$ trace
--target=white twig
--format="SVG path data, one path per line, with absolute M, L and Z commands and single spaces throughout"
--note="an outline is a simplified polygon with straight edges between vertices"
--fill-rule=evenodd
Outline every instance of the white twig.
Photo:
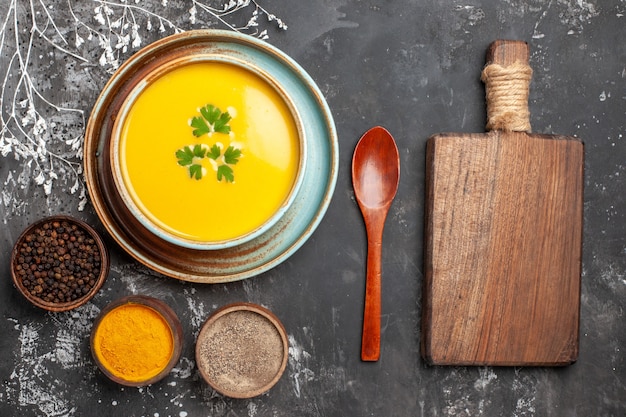
M 86 191 L 82 176 L 82 150 L 87 111 L 78 103 L 60 104 L 54 90 L 47 91 L 41 84 L 53 75 L 32 60 L 48 55 L 52 49 L 85 67 L 101 68 L 112 74 L 131 51 L 139 49 L 146 34 L 141 32 L 140 27 L 149 33 L 156 29 L 163 34 L 178 33 L 193 27 L 200 21 L 215 22 L 231 30 L 267 39 L 269 26 L 284 31 L 288 27 L 277 17 L 258 4 L 257 0 L 191 0 L 191 9 L 176 11 L 164 0 L 66 0 L 67 7 L 60 6 L 58 0 L 8 0 L 6 15 L 0 17 L 0 56 L 4 56 L 0 74 L 0 156 L 14 158 L 22 161 L 17 168 L 21 173 L 10 171 L 5 179 L 0 180 L 7 187 L 15 187 L 3 193 L 2 204 L 14 210 L 24 210 L 26 204 L 13 204 L 5 196 L 15 196 L 31 179 L 49 195 L 54 183 L 79 196 L 79 210 L 86 205 Z M 66 27 L 59 23 L 67 17 L 62 12 L 68 12 L 72 19 Z

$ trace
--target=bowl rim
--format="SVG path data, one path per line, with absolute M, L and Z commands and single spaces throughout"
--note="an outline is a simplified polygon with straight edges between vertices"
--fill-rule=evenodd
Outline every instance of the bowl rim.
M 257 304 L 246 302 L 236 302 L 224 306 L 214 311 L 206 320 L 202 326 L 196 340 L 195 352 L 195 356 L 197 367 L 204 381 L 216 391 L 225 396 L 242 399 L 256 397 L 270 390 L 281 378 L 286 368 L 288 362 L 289 350 L 289 343 L 286 330 L 282 323 L 275 314 L 268 309 Z M 229 390 L 221 386 L 210 378 L 209 374 L 204 368 L 200 359 L 201 354 L 200 349 L 201 343 L 205 335 L 218 320 L 228 314 L 236 313 L 242 311 L 246 311 L 255 313 L 263 317 L 271 323 L 276 329 L 281 339 L 283 347 L 283 356 L 281 364 L 275 375 L 269 382 L 262 386 L 245 392 Z
M 112 381 L 124 386 L 133 387 L 139 387 L 151 385 L 161 380 L 167 376 L 178 362 L 182 353 L 183 343 L 183 337 L 182 326 L 177 315 L 171 307 L 163 301 L 154 297 L 145 295 L 128 295 L 115 300 L 106 305 L 101 311 L 94 321 L 90 335 L 89 343 L 93 360 L 102 373 Z M 173 350 L 170 358 L 167 364 L 159 373 L 152 377 L 145 380 L 135 381 L 130 381 L 115 375 L 100 361 L 95 351 L 95 335 L 101 322 L 108 313 L 119 307 L 131 304 L 135 304 L 150 308 L 155 311 L 166 321 L 171 332 L 173 344 Z
M 122 104 L 115 118 L 109 142 L 110 159 L 113 182 L 123 202 L 127 208 L 147 230 L 162 239 L 176 245 L 191 249 L 202 250 L 217 250 L 238 246 L 256 238 L 276 224 L 292 204 L 302 184 L 306 168 L 307 150 L 307 142 L 300 112 L 289 94 L 271 74 L 254 64 L 238 57 L 230 56 L 216 52 L 171 57 L 147 74 L 131 89 L 125 92 Z M 121 166 L 121 132 L 130 111 L 141 94 L 155 81 L 173 71 L 188 65 L 199 63 L 219 63 L 235 66 L 251 73 L 259 78 L 278 94 L 289 109 L 289 113 L 296 127 L 298 148 L 298 159 L 297 170 L 290 188 L 277 210 L 258 226 L 238 236 L 227 239 L 204 241 L 185 238 L 167 230 L 154 221 L 137 202 L 129 189 L 129 184 Z
M 85 304 L 93 298 L 102 287 L 108 276 L 110 268 L 110 257 L 106 246 L 101 236 L 97 233 L 95 229 L 85 222 L 77 218 L 67 215 L 59 214 L 44 217 L 28 225 L 21 233 L 14 243 L 10 260 L 10 267 L 12 280 L 14 285 L 23 296 L 34 305 L 40 308 L 53 312 L 60 312 L 72 310 Z M 66 221 L 84 229 L 94 240 L 100 253 L 100 272 L 94 285 L 86 295 L 69 302 L 57 303 L 46 301 L 32 295 L 23 285 L 15 269 L 19 255 L 19 247 L 28 234 L 38 227 L 54 221 Z

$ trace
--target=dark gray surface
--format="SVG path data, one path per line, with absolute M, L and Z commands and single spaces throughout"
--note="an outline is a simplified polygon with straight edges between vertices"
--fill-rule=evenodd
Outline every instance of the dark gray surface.
M 83 23 L 107 37 L 120 30 L 97 21 L 98 1 L 71 1 L 73 16 L 65 2 L 16 0 L 0 4 L 2 44 L 0 66 L 3 79 L 2 111 L 3 125 L 0 165 L 2 233 L 0 239 L 1 284 L 0 411 L 1 416 L 457 416 L 626 416 L 626 313 L 626 146 L 626 3 L 618 0 L 494 1 L 442 2 L 433 0 L 384 2 L 327 0 L 261 2 L 267 11 L 280 17 L 290 28 L 281 32 L 260 16 L 260 29 L 268 28 L 269 41 L 297 60 L 320 86 L 333 113 L 339 135 L 340 167 L 335 196 L 322 223 L 306 244 L 283 264 L 257 277 L 223 285 L 192 285 L 154 274 L 130 258 L 108 236 L 89 203 L 81 209 L 83 184 L 73 188 L 81 161 L 64 141 L 81 135 L 93 103 L 110 74 L 98 37 L 90 39 Z M 425 141 L 434 132 L 484 132 L 484 92 L 479 76 L 488 43 L 500 37 L 529 41 L 534 75 L 530 97 L 533 131 L 578 136 L 586 142 L 584 240 L 579 361 L 566 368 L 427 367 L 419 357 L 422 269 L 422 235 Z M 8 262 L 11 248 L 22 228 L 46 214 L 70 213 L 90 223 L 105 235 L 112 257 L 111 277 L 92 302 L 72 312 L 52 314 L 34 308 L 18 295 L 10 281 Z M 194 340 L 204 319 L 217 307 L 235 301 L 247 301 L 265 305 L 284 322 L 291 344 L 288 368 L 279 383 L 265 395 L 249 400 L 231 400 L 213 392 L 199 377 L 193 359 Z M 94 365 L 87 344 L 93 318 L 111 300 L 134 293 L 162 297 L 182 318 L 185 334 L 183 358 L 168 378 L 148 388 L 122 388 L 107 381 Z M 350 166 L 353 149 L 360 135 L 373 125 L 383 124 L 397 139 L 402 165 L 400 189 L 387 222 L 384 239 L 382 356 L 378 363 L 362 363 L 359 358 L 366 252 L 364 227 L 351 189 Z M 165 17 L 182 29 L 225 26 L 198 10 L 195 25 L 189 21 L 190 1 L 127 1 L 127 9 L 112 0 L 110 22 L 121 16 L 140 25 L 141 46 L 174 31 L 167 25 L 161 34 L 157 15 Z M 47 127 L 40 135 L 57 156 L 14 158 L 28 138 L 37 136 L 26 110 L 32 101 Z M 48 195 L 44 184 L 37 186 L 38 164 L 45 174 L 58 173 Z M 113 36 L 112 49 L 122 63 L 134 50 L 131 37 L 126 51 L 114 48 L 118 40 Z M 30 59 L 24 78 L 18 70 L 18 55 Z M 26 95 L 28 81 L 48 102 Z M 251 15 L 251 6 L 243 10 L 243 22 Z M 76 28 L 84 43 L 76 45 Z

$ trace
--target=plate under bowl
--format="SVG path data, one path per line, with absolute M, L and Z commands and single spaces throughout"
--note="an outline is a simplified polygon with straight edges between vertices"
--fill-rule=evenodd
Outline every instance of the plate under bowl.
M 320 223 L 330 203 L 337 179 L 338 165 L 338 142 L 334 122 L 326 101 L 313 80 L 296 62 L 276 48 L 255 38 L 235 32 L 216 30 L 195 30 L 166 37 L 139 51 L 123 64 L 105 86 L 94 107 L 85 132 L 84 161 L 87 186 L 95 210 L 110 234 L 127 253 L 146 266 L 166 276 L 193 282 L 214 283 L 233 281 L 248 278 L 271 269 L 285 260 L 304 244 Z M 220 55 L 245 62 L 271 75 L 291 99 L 300 117 L 307 148 L 304 174 L 299 188 L 289 208 L 273 226 L 253 240 L 234 247 L 208 251 L 182 247 L 167 241 L 150 232 L 127 208 L 119 194 L 113 181 L 109 148 L 114 122 L 126 97 L 146 75 L 165 62 L 182 57 Z

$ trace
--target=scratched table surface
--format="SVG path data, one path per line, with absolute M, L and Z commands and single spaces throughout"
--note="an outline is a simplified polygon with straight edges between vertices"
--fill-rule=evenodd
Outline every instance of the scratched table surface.
M 0 416 L 16 416 L 430 416 L 625 416 L 626 408 L 626 2 L 618 0 L 395 1 L 317 0 L 304 1 L 112 0 L 3 0 L 0 5 L 1 130 L 0 135 L 1 230 L 0 237 L 0 334 Z M 85 125 L 98 94 L 114 70 L 140 48 L 171 33 L 201 28 L 236 30 L 263 38 L 295 59 L 314 79 L 326 98 L 336 122 L 340 148 L 338 183 L 328 212 L 311 238 L 283 264 L 252 278 L 227 284 L 197 285 L 166 278 L 138 264 L 113 241 L 94 212 L 83 182 L 81 155 Z M 498 38 L 527 40 L 534 72 L 529 102 L 533 132 L 579 136 L 586 144 L 583 262 L 579 360 L 572 366 L 557 368 L 431 367 L 419 355 L 422 282 L 425 142 L 430 135 L 440 132 L 484 132 L 484 88 L 479 78 L 488 44 Z M 100 293 L 87 304 L 69 313 L 48 313 L 31 306 L 12 286 L 9 271 L 10 250 L 18 234 L 32 221 L 61 212 L 85 220 L 103 234 L 112 257 L 111 273 Z M 288 366 L 281 380 L 268 393 L 246 401 L 226 398 L 209 388 L 201 379 L 194 362 L 194 342 L 202 323 L 214 309 L 237 300 L 258 303 L 272 310 L 286 326 L 290 343 Z M 94 318 L 108 302 L 129 294 L 144 294 L 164 299 L 182 318 L 185 344 L 181 360 L 166 379 L 147 388 L 123 388 L 110 382 L 96 369 L 87 343 Z M 383 125 L 396 137 L 401 159 L 400 187 L 385 227 L 383 256 L 382 356 L 377 363 L 361 363 L 360 346 L 366 255 L 365 229 L 351 188 L 350 163 L 357 140 L 370 126 Z

